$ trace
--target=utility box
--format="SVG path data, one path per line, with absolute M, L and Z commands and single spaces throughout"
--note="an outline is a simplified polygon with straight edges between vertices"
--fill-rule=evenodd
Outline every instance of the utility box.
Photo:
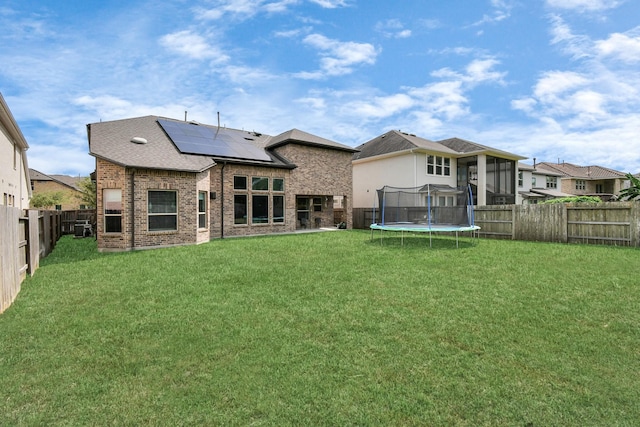
M 77 220 L 75 221 L 74 230 L 74 237 L 79 238 L 88 237 L 92 235 L 92 229 L 91 225 L 88 220 Z

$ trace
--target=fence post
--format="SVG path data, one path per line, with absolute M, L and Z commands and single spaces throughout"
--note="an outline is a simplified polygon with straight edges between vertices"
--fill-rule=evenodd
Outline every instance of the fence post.
M 635 201 L 631 202 L 629 215 L 630 231 L 630 243 L 629 241 L 630 246 L 635 247 L 639 246 L 639 242 L 640 238 L 639 234 L 640 232 L 640 209 L 639 202 Z
M 568 243 L 569 227 L 568 208 L 567 210 L 568 203 L 561 203 L 562 209 L 560 215 L 559 221 L 561 221 L 561 231 L 562 229 L 561 242 L 564 243 Z
M 28 210 L 28 217 L 28 272 L 32 277 L 39 266 L 40 253 L 39 210 Z

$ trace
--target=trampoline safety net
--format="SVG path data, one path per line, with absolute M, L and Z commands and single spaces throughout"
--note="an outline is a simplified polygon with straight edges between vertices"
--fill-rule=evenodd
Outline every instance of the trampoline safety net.
M 460 226 L 465 227 L 474 226 L 474 222 L 471 187 L 453 187 L 446 185 L 428 184 L 420 187 L 404 188 L 386 186 L 377 190 L 377 210 L 374 205 L 374 218 L 381 225 L 420 224 L 428 227 L 439 226 Z

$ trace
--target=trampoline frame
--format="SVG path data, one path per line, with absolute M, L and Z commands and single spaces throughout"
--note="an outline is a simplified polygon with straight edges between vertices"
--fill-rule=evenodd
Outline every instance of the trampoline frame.
M 446 232 L 455 233 L 456 239 L 456 248 L 459 248 L 459 232 L 472 232 L 472 238 L 479 236 L 477 232 L 481 228 L 475 225 L 474 211 L 473 206 L 473 193 L 470 185 L 467 185 L 466 191 L 467 193 L 467 204 L 468 224 L 433 224 L 431 216 L 431 195 L 430 186 L 427 186 L 427 203 L 426 210 L 428 213 L 426 223 L 406 222 L 397 222 L 385 223 L 385 207 L 384 202 L 380 208 L 381 212 L 381 223 L 374 223 L 370 225 L 371 233 L 371 241 L 373 238 L 373 230 L 380 230 L 381 234 L 381 245 L 383 231 L 401 232 L 401 242 L 404 246 L 404 232 L 429 233 L 429 246 L 432 247 L 432 233 L 437 232 Z M 386 190 L 386 186 L 382 189 L 377 191 L 377 193 Z M 373 217 L 375 219 L 375 204 L 374 202 Z
M 378 224 L 375 223 L 370 225 L 371 233 L 371 241 L 373 238 L 373 230 L 380 230 L 380 239 L 382 244 L 383 231 L 401 232 L 401 244 L 404 245 L 404 232 L 429 233 L 429 246 L 432 247 L 432 233 L 439 232 L 446 232 L 455 233 L 456 239 L 456 248 L 459 248 L 459 232 L 472 232 L 472 238 L 477 237 L 476 231 L 481 229 L 480 227 L 475 225 L 468 226 L 452 225 L 447 225 L 443 224 L 439 225 L 430 224 L 402 223 Z

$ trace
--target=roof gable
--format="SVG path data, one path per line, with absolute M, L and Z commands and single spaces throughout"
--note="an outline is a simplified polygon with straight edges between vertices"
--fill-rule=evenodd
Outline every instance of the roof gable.
M 315 146 L 343 151 L 354 152 L 358 151 L 358 150 L 331 140 L 320 137 L 294 128 L 271 138 L 264 148 L 271 149 L 291 143 L 304 145 Z
M 384 134 L 380 135 L 357 147 L 360 153 L 356 153 L 353 158 L 355 160 L 414 149 L 422 149 L 434 152 L 440 152 L 448 154 L 454 154 L 455 152 L 447 147 L 430 140 L 416 136 L 416 135 L 394 130 L 392 130 Z
M 466 140 L 458 138 L 453 138 L 437 141 L 433 141 L 411 134 L 399 131 L 392 130 L 369 141 L 357 147 L 361 151 L 352 157 L 355 160 L 414 149 L 422 149 L 429 152 L 446 154 L 455 157 L 472 153 L 485 153 L 499 156 L 511 159 L 526 159 L 524 157 L 489 147 Z

